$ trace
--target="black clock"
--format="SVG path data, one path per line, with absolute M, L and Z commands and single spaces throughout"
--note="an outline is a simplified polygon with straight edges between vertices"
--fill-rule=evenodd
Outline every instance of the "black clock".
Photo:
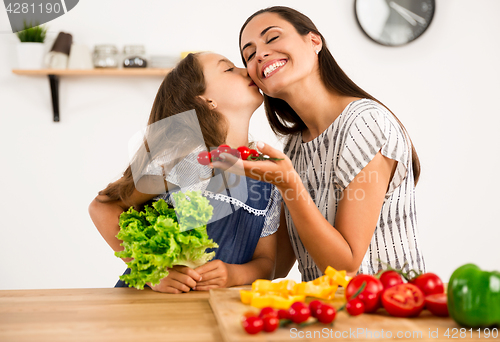
M 380 44 L 388 46 L 398 46 L 406 44 L 420 37 L 426 30 L 429 26 L 433 18 L 435 10 L 435 0 L 355 0 L 355 13 L 357 21 L 363 32 L 372 40 Z

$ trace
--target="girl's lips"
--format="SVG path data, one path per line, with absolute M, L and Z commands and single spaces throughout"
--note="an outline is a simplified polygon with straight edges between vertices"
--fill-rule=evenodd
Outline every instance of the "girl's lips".
M 252 80 L 249 85 L 250 86 L 256 86 L 256 85 Z

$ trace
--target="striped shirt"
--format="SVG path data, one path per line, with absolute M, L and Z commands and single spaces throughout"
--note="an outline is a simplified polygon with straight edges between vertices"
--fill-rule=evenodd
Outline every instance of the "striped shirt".
M 397 166 L 393 177 L 390 182 L 376 227 L 368 249 L 357 273 L 374 274 L 385 267 L 379 259 L 395 268 L 401 268 L 406 261 L 405 270 L 412 268 L 418 271 L 425 271 L 425 266 L 419 243 L 415 203 L 415 188 L 412 165 L 411 143 L 400 125 L 391 113 L 377 102 L 367 99 L 362 99 L 350 103 L 339 116 L 326 130 L 313 140 L 303 143 L 301 133 L 291 135 L 285 143 L 284 152 L 290 159 L 312 199 L 326 220 L 335 228 L 335 223 L 337 207 L 343 195 L 343 191 L 356 176 L 374 157 L 379 151 L 386 157 L 397 161 Z M 318 268 L 302 243 L 288 209 L 285 204 L 285 211 L 288 230 L 292 247 L 296 256 L 303 281 L 310 281 L 322 275 L 324 270 Z

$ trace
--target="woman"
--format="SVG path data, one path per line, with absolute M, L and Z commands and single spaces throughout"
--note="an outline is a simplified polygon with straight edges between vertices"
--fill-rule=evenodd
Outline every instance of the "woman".
M 410 139 L 401 123 L 386 107 L 351 81 L 336 63 L 327 47 L 324 39 L 310 19 L 301 13 L 286 7 L 272 7 L 257 12 L 248 18 L 240 32 L 240 47 L 242 58 L 250 76 L 265 95 L 265 106 L 268 119 L 275 133 L 286 136 L 284 154 L 263 143 L 257 143 L 258 150 L 272 157 L 285 159 L 277 162 L 242 162 L 248 176 L 275 184 L 282 194 L 285 204 L 278 233 L 277 277 L 286 276 L 296 258 L 303 278 L 306 282 L 321 276 L 327 266 L 347 270 L 351 275 L 358 272 L 372 274 L 386 267 L 386 263 L 397 268 L 403 267 L 424 270 L 424 262 L 418 241 L 416 222 L 414 189 L 420 173 L 419 161 Z M 229 155 L 225 159 L 235 162 Z
M 272 278 L 276 251 L 276 232 L 279 222 L 281 203 L 280 194 L 274 186 L 251 179 L 227 179 L 219 174 L 212 174 L 212 168 L 198 164 L 197 157 L 200 152 L 226 143 L 234 147 L 248 145 L 249 121 L 253 113 L 262 104 L 262 96 L 244 69 L 236 68 L 233 63 L 222 56 L 211 53 L 188 54 L 167 76 L 159 89 L 149 119 L 145 142 L 121 179 L 109 185 L 90 203 L 89 212 L 94 223 L 105 240 L 116 251 L 122 250 L 121 241 L 116 238 L 119 228 L 118 222 L 120 214 L 131 206 L 138 208 L 151 199 L 164 198 L 169 204 L 173 204 L 170 194 L 174 191 L 201 190 L 214 208 L 214 215 L 207 225 L 207 234 L 219 245 L 214 260 L 195 269 L 179 266 L 169 269 L 169 275 L 158 285 L 152 287 L 155 291 L 175 293 L 248 284 L 259 278 Z M 126 286 L 122 281 L 116 286 Z

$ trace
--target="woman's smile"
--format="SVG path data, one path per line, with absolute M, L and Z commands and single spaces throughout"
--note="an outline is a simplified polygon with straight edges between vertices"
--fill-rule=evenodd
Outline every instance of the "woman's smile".
M 268 78 L 276 73 L 280 70 L 286 65 L 287 61 L 286 59 L 276 59 L 269 62 L 265 63 L 261 69 L 261 73 L 260 73 L 263 78 Z

